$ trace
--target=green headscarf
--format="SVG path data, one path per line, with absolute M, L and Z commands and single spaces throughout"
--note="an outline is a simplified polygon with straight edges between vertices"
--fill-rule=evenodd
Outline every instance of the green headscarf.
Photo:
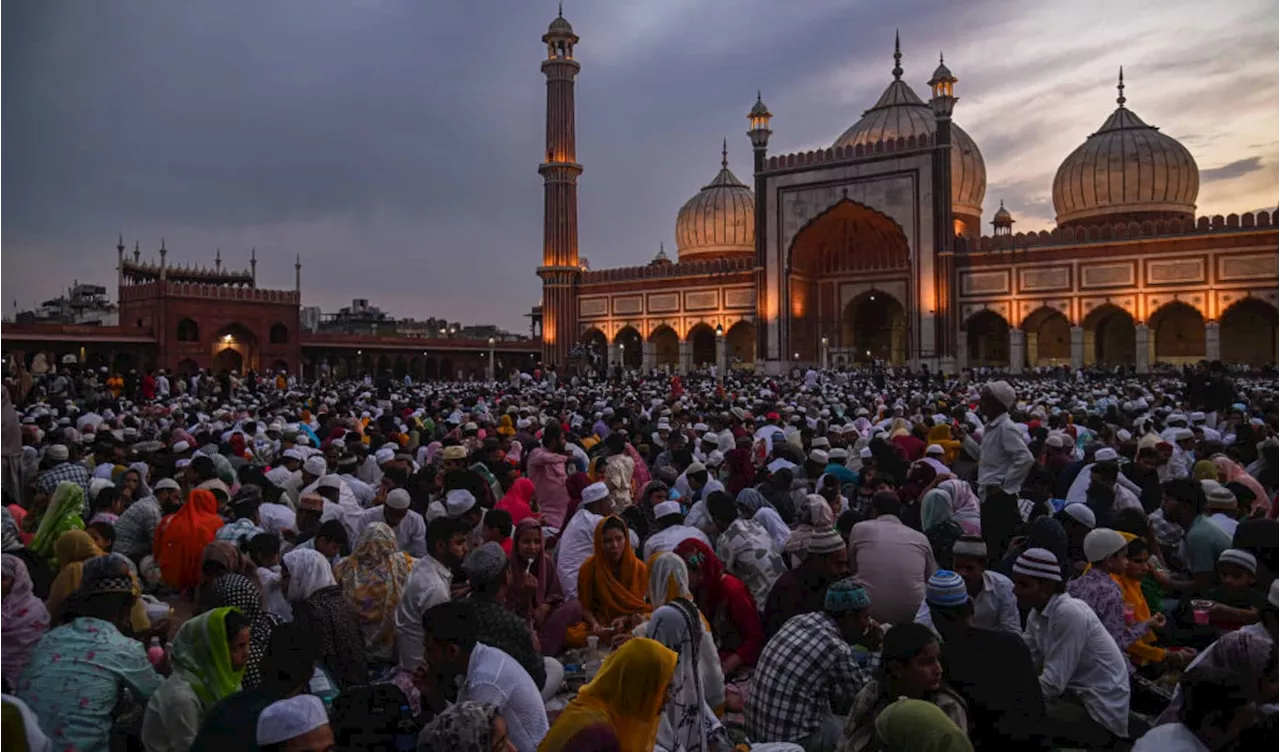
M 226 620 L 227 614 L 238 609 L 225 607 L 211 610 L 193 618 L 182 625 L 175 638 L 170 655 L 174 673 L 178 675 L 188 683 L 206 709 L 221 699 L 240 689 L 243 670 L 232 671 L 229 648 L 229 637 L 226 632 Z
M 1211 480 L 1218 481 L 1219 475 L 1217 465 L 1211 460 L 1201 460 L 1194 463 L 1192 472 L 1194 479 L 1198 481 L 1207 480 Z
M 927 701 L 903 698 L 893 703 L 880 712 L 874 723 L 876 734 L 888 752 L 973 752 L 973 747 L 966 734 L 936 705 Z
M 84 490 L 79 484 L 68 481 L 62 481 L 57 486 L 48 507 L 41 519 L 35 535 L 29 548 L 51 561 L 53 557 L 53 544 L 63 533 L 85 527 L 81 515 L 84 509 L 85 495 Z

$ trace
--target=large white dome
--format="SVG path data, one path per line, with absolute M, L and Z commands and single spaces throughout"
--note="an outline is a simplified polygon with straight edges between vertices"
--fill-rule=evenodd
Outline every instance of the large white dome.
M 722 156 L 721 169 L 712 181 L 686 202 L 679 211 L 676 224 L 676 241 L 679 261 L 698 260 L 755 253 L 754 195 L 752 191 L 729 170 L 726 151 Z

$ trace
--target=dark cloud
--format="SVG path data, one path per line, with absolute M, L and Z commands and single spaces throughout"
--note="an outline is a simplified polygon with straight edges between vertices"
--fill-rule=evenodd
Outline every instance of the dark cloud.
M 1200 170 L 1201 183 L 1211 183 L 1216 181 L 1229 180 L 1263 169 L 1262 158 L 1255 156 L 1231 162 L 1219 167 Z
M 113 284 L 116 232 L 151 258 L 164 236 L 172 259 L 209 265 L 217 248 L 228 265 L 243 266 L 256 246 L 262 285 L 292 287 L 294 256 L 302 256 L 304 302 L 330 310 L 364 296 L 398 315 L 495 322 L 517 330 L 541 291 L 533 270 L 541 260 L 542 186 L 536 171 L 545 124 L 541 36 L 555 12 L 555 2 L 360 0 L 186 3 L 139 0 L 88 2 L 6 2 L 0 52 L 5 158 L 3 162 L 3 304 L 32 305 L 75 279 Z M 962 82 L 959 120 L 984 150 L 989 170 L 988 213 L 1004 198 L 1023 226 L 1053 221 L 1049 187 L 1056 164 L 1105 118 L 1114 97 L 1111 58 L 1123 51 L 1137 79 L 1157 80 L 1165 63 L 1196 86 L 1151 122 L 1172 127 L 1190 98 L 1224 112 L 1235 85 L 1254 98 L 1230 109 L 1238 116 L 1274 103 L 1275 60 L 1228 85 L 1190 75 L 1222 76 L 1228 51 L 1274 48 L 1275 4 L 1258 3 L 1205 18 L 1198 3 L 1178 0 L 1158 23 L 1144 11 L 1113 10 L 1108 30 L 1040 6 L 1014 8 L 1001 0 L 954 4 L 913 0 L 885 6 L 852 0 L 650 0 L 568 4 L 566 14 L 581 37 L 577 96 L 581 251 L 595 268 L 646 263 L 663 241 L 672 253 L 675 213 L 718 169 L 721 138 L 728 137 L 731 167 L 749 183 L 750 161 L 745 115 L 759 88 L 775 113 L 773 150 L 783 152 L 828 145 L 872 103 L 889 80 L 894 27 L 901 27 L 906 77 L 921 94 L 941 48 Z M 1197 121 L 1188 130 L 1238 135 Z M 1159 95 L 1145 82 L 1142 113 Z M 1274 136 L 1272 129 L 1234 142 L 1256 143 Z M 1239 152 L 1210 157 L 1227 163 Z

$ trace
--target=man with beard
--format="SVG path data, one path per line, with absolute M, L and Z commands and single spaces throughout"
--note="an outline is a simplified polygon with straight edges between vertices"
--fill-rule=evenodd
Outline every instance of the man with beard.
M 115 525 L 116 537 L 112 552 L 124 554 L 136 562 L 152 552 L 152 540 L 155 530 L 163 516 L 176 512 L 182 504 L 181 490 L 177 482 L 169 478 L 165 478 L 156 482 L 152 496 L 138 500 L 132 504 L 120 515 Z
M 399 668 L 409 674 L 423 662 L 423 615 L 432 607 L 451 600 L 452 571 L 460 566 L 468 551 L 467 536 L 470 527 L 460 518 L 441 517 L 431 521 L 427 528 L 427 554 L 417 561 L 405 584 L 395 615 Z

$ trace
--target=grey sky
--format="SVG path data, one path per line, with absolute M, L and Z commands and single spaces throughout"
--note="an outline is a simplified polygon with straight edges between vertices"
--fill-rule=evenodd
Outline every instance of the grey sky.
M 523 329 L 522 314 L 538 301 L 543 190 L 536 168 L 545 134 L 541 35 L 556 12 L 554 1 L 290 0 L 209 2 L 17 0 L 3 4 L 3 295 L 6 310 L 52 296 L 75 278 L 114 287 L 115 234 L 153 258 L 163 235 L 172 261 L 212 265 L 216 247 L 230 266 L 243 267 L 257 246 L 260 285 L 291 287 L 295 253 L 303 258 L 303 302 L 329 311 L 365 296 L 398 316 L 438 316 Z M 956 119 L 981 147 L 988 167 L 987 219 L 1003 198 L 1023 230 L 1052 225 L 1051 179 L 1057 166 L 1114 108 L 1116 69 L 1125 65 L 1128 107 L 1189 147 L 1202 170 L 1199 213 L 1239 212 L 1277 204 L 1277 5 L 1273 2 L 1204 3 L 1103 0 L 1064 3 L 795 0 L 569 0 L 565 13 L 579 35 L 578 133 L 581 252 L 595 268 L 646 263 L 663 241 L 672 252 L 676 210 L 717 170 L 721 137 L 728 137 L 732 169 L 749 183 L 750 163 L 745 114 L 759 88 L 774 114 L 773 153 L 827 146 L 871 104 L 890 79 L 893 28 L 901 28 L 906 78 L 921 95 L 941 49 L 959 80 Z

